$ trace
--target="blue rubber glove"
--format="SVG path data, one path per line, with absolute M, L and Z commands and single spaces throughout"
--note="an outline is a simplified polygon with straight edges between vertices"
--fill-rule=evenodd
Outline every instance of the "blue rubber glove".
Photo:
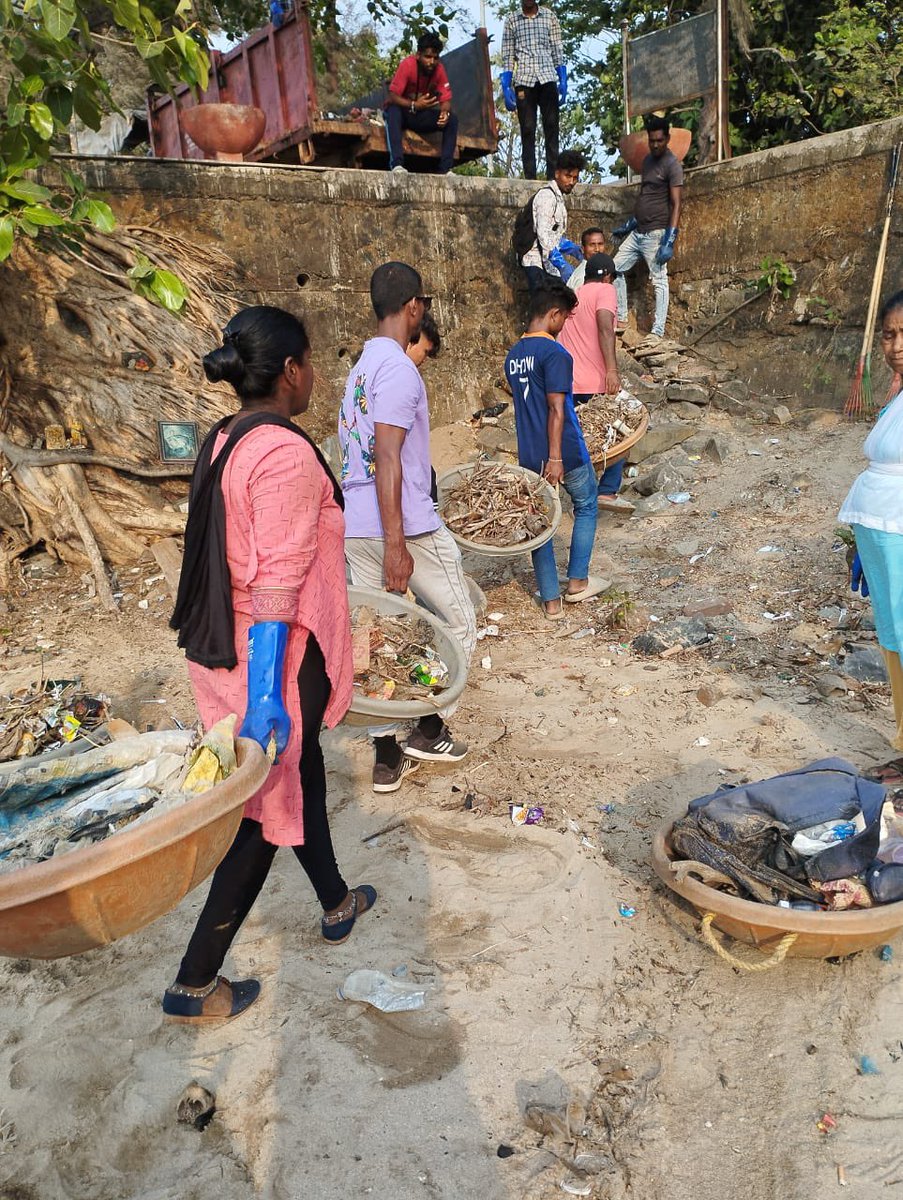
M 270 0 L 269 8 L 270 14 L 270 19 L 274 29 L 278 29 L 284 24 L 285 18 L 290 8 L 289 4 L 282 0 Z
M 564 253 L 572 255 L 582 260 L 584 257 L 581 246 L 567 238 L 563 238 L 559 241 L 558 248 Z
M 275 735 L 277 758 L 285 750 L 291 730 L 291 721 L 283 700 L 283 670 L 288 637 L 288 626 L 286 622 L 271 621 L 252 624 L 248 634 L 248 652 L 247 707 L 239 735 L 256 740 L 266 751 L 273 733 Z
M 620 226 L 613 229 L 612 234 L 617 237 L 623 237 L 627 235 L 637 228 L 637 221 L 635 217 L 631 217 Z
M 657 252 L 655 260 L 659 265 L 664 265 L 672 259 L 674 251 L 674 245 L 677 239 L 678 233 L 678 229 L 674 227 L 670 227 L 666 229 Z
M 558 79 L 558 93 L 559 107 L 565 104 L 567 96 L 567 73 L 565 65 L 561 65 L 556 68 Z
M 851 589 L 854 593 L 858 591 L 864 599 L 869 596 L 869 587 L 863 569 L 858 549 L 853 558 L 851 566 Z
M 567 261 L 564 257 L 560 249 L 556 246 L 548 255 L 549 262 L 556 267 L 563 281 L 567 282 L 574 269 Z
M 513 71 L 502 71 L 500 79 L 504 100 L 507 111 L 512 112 L 516 111 L 516 99 L 513 84 Z

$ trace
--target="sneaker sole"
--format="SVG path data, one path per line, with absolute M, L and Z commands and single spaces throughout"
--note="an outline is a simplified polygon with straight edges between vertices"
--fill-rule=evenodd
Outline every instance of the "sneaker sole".
M 462 761 L 466 756 L 469 751 L 469 748 L 462 754 L 456 756 L 448 753 L 432 753 L 409 748 L 405 748 L 404 753 L 408 759 L 419 762 L 443 762 L 456 763 Z
M 419 767 L 419 763 L 411 762 L 410 766 L 403 770 L 396 781 L 386 784 L 372 783 L 372 791 L 378 793 L 390 793 L 399 790 L 405 778 L 414 773 Z

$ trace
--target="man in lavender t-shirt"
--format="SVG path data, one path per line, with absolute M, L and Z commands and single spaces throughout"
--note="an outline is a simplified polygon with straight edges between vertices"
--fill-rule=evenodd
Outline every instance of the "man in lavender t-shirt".
M 476 621 L 457 546 L 436 512 L 432 499 L 428 402 L 421 375 L 405 350 L 418 330 L 432 298 L 422 295 L 422 279 L 412 267 L 399 262 L 388 262 L 374 271 L 369 288 L 377 322 L 376 336 L 365 343 L 362 354 L 352 368 L 340 410 L 338 433 L 342 459 L 341 481 L 345 497 L 346 558 L 354 584 L 403 593 L 409 590 L 448 625 L 470 658 L 476 639 Z M 421 761 L 457 762 L 466 755 L 467 745 L 455 741 L 443 719 L 446 714 L 421 718 L 402 746 L 397 743 L 395 725 L 371 729 L 376 755 L 373 776 L 373 791 L 394 792 Z

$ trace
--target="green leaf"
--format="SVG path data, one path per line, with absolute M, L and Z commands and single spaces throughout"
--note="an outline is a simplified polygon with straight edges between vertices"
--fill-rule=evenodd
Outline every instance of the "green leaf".
M 54 0 L 41 0 L 40 6 L 44 27 L 49 35 L 57 42 L 61 42 L 67 38 L 75 23 L 76 15 L 74 4 L 58 3 Z
M 188 289 L 176 275 L 166 270 L 156 270 L 149 285 L 154 295 L 165 309 L 178 314 L 184 306 L 189 296 Z
M 157 56 L 165 52 L 168 44 L 164 41 L 152 41 L 146 38 L 140 37 L 135 42 L 136 48 L 141 57 L 146 60 Z
M 0 217 L 0 262 L 9 257 L 13 247 L 15 227 L 12 217 L 8 216 Z
M 28 76 L 20 81 L 19 90 L 24 97 L 30 98 L 40 93 L 45 88 L 44 80 L 38 75 L 33 75 Z
M 35 103 L 29 107 L 29 120 L 32 127 L 44 140 L 48 140 L 53 136 L 54 128 L 53 114 L 48 106 L 42 103 Z
M 67 127 L 71 121 L 74 107 L 72 93 L 66 86 L 56 85 L 46 91 L 46 102 L 52 113 L 55 120 L 63 127 Z
M 110 232 L 116 227 L 116 218 L 110 206 L 104 202 L 89 197 L 78 201 L 73 210 L 72 217 L 76 221 L 85 220 L 102 232 Z
M 20 218 L 36 226 L 47 227 L 58 227 L 67 223 L 65 218 L 43 205 L 31 205 L 21 209 Z
M 72 95 L 75 112 L 85 125 L 94 130 L 99 130 L 103 114 L 90 84 L 83 81 L 79 83 Z
M 22 124 L 25 118 L 27 109 L 24 102 L 18 101 L 10 104 L 7 110 L 6 119 L 9 126 L 14 127 Z
M 50 189 L 27 180 L 15 180 L 0 184 L 0 191 L 13 198 L 29 203 L 41 203 L 49 200 L 52 194 Z
M 155 269 L 149 261 L 141 255 L 137 255 L 138 260 L 135 266 L 129 269 L 127 273 L 128 278 L 134 281 L 138 282 L 149 279 L 154 275 Z
M 37 236 L 39 232 L 38 226 L 34 224 L 19 214 L 18 219 L 18 229 L 33 238 Z

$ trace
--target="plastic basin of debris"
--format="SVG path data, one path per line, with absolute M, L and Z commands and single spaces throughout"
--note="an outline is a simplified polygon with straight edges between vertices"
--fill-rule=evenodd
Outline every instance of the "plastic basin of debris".
M 467 680 L 468 663 L 461 646 L 444 623 L 430 611 L 397 594 L 351 585 L 348 587 L 349 607 L 366 606 L 385 616 L 404 616 L 427 622 L 433 630 L 435 650 L 448 668 L 447 687 L 435 694 L 425 692 L 422 699 L 396 700 L 364 696 L 355 690 L 350 709 L 343 720 L 347 723 L 371 725 L 418 719 L 445 709 L 457 700 L 463 691 Z
M 653 843 L 651 862 L 656 873 L 665 884 L 695 907 L 701 914 L 714 913 L 714 925 L 734 939 L 754 945 L 770 954 L 786 933 L 797 934 L 788 956 L 811 958 L 841 957 L 884 945 L 903 929 L 903 901 L 866 909 L 835 912 L 816 912 L 788 909 L 738 898 L 705 884 L 690 871 L 679 878 L 672 868 L 680 865 L 670 844 L 671 822 L 658 830 Z
M 170 911 L 219 864 L 230 845 L 241 820 L 244 804 L 263 784 L 270 766 L 258 743 L 242 738 L 236 740 L 238 769 L 223 782 L 152 819 L 130 826 L 95 844 L 0 875 L 0 956 L 51 959 L 99 948 L 141 928 Z M 159 732 L 122 740 L 117 747 L 124 752 L 134 747 L 134 762 L 142 762 L 151 739 L 159 743 Z

